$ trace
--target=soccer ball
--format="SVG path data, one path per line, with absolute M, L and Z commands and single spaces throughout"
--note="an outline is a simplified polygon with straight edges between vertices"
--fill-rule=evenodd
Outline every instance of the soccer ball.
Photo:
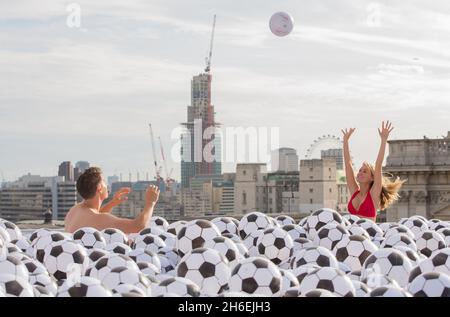
M 311 272 L 320 267 L 316 265 L 303 265 L 296 268 L 291 270 L 291 271 L 296 277 L 299 283 L 301 283 L 304 277 Z
M 304 294 L 303 294 L 298 297 L 336 297 L 333 293 L 325 289 L 314 289 L 309 291 Z
M 109 297 L 112 295 L 110 291 L 104 287 L 100 281 L 92 277 L 82 276 L 80 280 L 75 283 L 71 285 L 65 285 L 61 286 L 57 293 L 57 297 Z
M 76 278 L 82 275 L 88 267 L 89 263 L 89 258 L 84 247 L 72 241 L 66 240 L 53 242 L 46 247 L 44 251 L 45 254 L 43 262 L 49 273 L 53 275 L 58 280 L 66 279 L 70 277 Z
M 159 237 L 163 240 L 167 247 L 174 248 L 176 248 L 177 242 L 177 237 L 171 233 L 165 232 L 157 236 Z
M 399 226 L 398 225 L 397 223 L 387 222 L 383 222 L 385 223 L 379 223 L 378 225 L 379 227 L 383 232 L 384 233 L 389 229 L 395 226 Z
M 281 287 L 281 293 L 285 295 L 286 291 L 290 288 L 294 287 L 298 287 L 300 285 L 297 279 L 297 278 L 291 271 L 287 270 L 280 269 L 280 272 L 282 276 Z
M 149 227 L 157 227 L 163 230 L 163 231 L 167 231 L 169 224 L 165 218 L 158 216 L 153 216 L 150 221 L 150 223 Z
M 148 233 L 150 234 L 141 235 L 137 236 L 135 240 L 132 245 L 132 248 L 135 249 L 141 248 L 152 251 L 152 252 L 157 253 L 160 248 L 166 247 L 166 245 L 164 241 L 159 237 L 153 234 Z
M 291 224 L 296 224 L 294 219 L 292 217 L 284 215 L 279 215 L 281 216 L 277 216 L 275 219 L 279 225 L 283 227 L 283 226 Z
M 437 231 L 443 228 L 448 228 L 450 227 L 450 223 L 438 220 L 436 221 L 428 222 L 429 226 L 429 230 L 433 231 Z
M 265 229 L 269 228 L 274 226 L 270 218 L 266 215 L 260 212 L 252 212 L 245 215 L 240 220 L 238 228 L 239 234 L 243 241 L 249 234 L 258 230 Z
M 174 270 L 180 259 L 178 251 L 176 249 L 172 248 L 164 247 L 166 248 L 162 248 L 158 251 L 158 255 L 160 259 L 161 263 L 161 269 L 163 273 L 173 270 Z
M 252 232 L 248 235 L 246 237 L 243 241 L 243 243 L 248 250 L 250 256 L 259 256 L 259 250 L 258 252 L 257 246 L 258 238 L 262 235 L 264 231 L 262 228 L 258 230 Z
M 229 217 L 217 217 L 219 218 L 214 218 L 211 222 L 216 225 L 222 235 L 226 233 L 234 234 L 238 234 L 238 224 L 237 224 Z
M 421 256 L 415 251 L 412 249 L 406 246 L 402 245 L 399 245 L 392 247 L 402 252 L 405 256 L 406 255 L 413 265 L 415 265 L 419 264 L 422 260 Z
M 185 255 L 181 260 L 176 269 L 178 276 L 190 279 L 200 287 L 201 291 L 207 294 L 219 294 L 228 288 L 228 283 L 230 276 L 230 269 L 228 265 L 228 260 L 220 253 L 214 249 L 206 248 L 197 248 Z
M 245 258 L 248 258 L 250 255 L 248 248 L 243 244 L 245 243 L 239 242 L 235 242 L 235 244 L 238 249 L 241 256 Z
M 29 277 L 29 273 L 27 268 L 21 261 L 16 258 L 9 255 L 3 260 L 0 260 L 0 274 L 4 274 L 11 275 L 19 279 L 24 279 L 22 280 L 28 281 Z
M 337 261 L 341 262 L 345 264 L 349 267 L 351 271 L 360 270 L 363 264 L 368 257 L 379 249 L 367 238 L 363 236 L 357 235 L 352 235 L 350 236 L 344 236 L 342 240 L 338 242 L 333 250 L 333 252 L 336 257 Z
M 371 237 L 367 232 L 366 230 L 356 225 L 352 225 L 347 229 L 349 233 L 349 234 L 353 235 L 357 235 L 366 237 L 370 239 L 371 239 Z
M 3 220 L 5 221 L 0 221 L 0 228 L 3 228 L 8 234 L 11 242 L 12 241 L 22 239 L 22 233 L 18 226 L 15 224 L 9 221 Z
M 349 214 L 345 214 L 347 215 L 343 215 L 342 218 L 347 220 L 350 224 L 351 225 L 355 223 L 356 222 L 361 219 L 361 218 L 355 215 Z
M 363 283 L 358 280 L 351 279 L 349 275 L 349 277 L 355 289 L 355 297 L 364 297 L 368 294 L 369 294 L 371 290 L 370 289 L 367 285 Z
M 129 268 L 133 270 L 139 270 L 137 264 L 129 257 L 121 254 L 111 253 L 97 260 L 93 266 L 91 266 L 89 270 L 87 270 L 85 275 L 93 277 L 102 280 L 104 276 L 108 273 L 113 269 L 117 267 L 125 267 Z
M 151 288 L 152 295 L 156 297 L 166 294 L 175 294 L 182 297 L 196 297 L 200 296 L 200 289 L 197 284 L 186 278 L 178 277 L 171 277 L 162 281 L 158 284 L 153 284 Z
M 148 227 L 141 230 L 138 234 L 138 236 L 143 236 L 148 234 L 152 234 L 158 236 L 163 233 L 165 232 L 162 228 L 155 226 L 151 226 L 153 227 Z
M 176 221 L 170 224 L 167 229 L 167 232 L 174 234 L 176 237 L 178 234 L 178 233 L 181 229 L 187 222 L 188 221 L 181 220 L 180 221 Z
M 436 231 L 436 232 L 440 234 L 443 237 L 445 241 L 446 247 L 450 247 L 450 228 L 442 228 Z
M 349 276 L 349 278 L 353 280 L 360 281 L 361 279 L 361 270 L 355 270 L 353 271 L 352 271 L 348 273 L 347 272 L 347 276 Z
M 132 249 L 127 245 L 123 243 L 119 242 L 114 242 L 107 245 L 106 244 L 105 251 L 120 254 L 127 255 Z
M 288 288 L 284 293 L 282 297 L 300 297 L 301 295 L 300 288 L 299 286 L 295 286 L 295 287 Z
M 215 250 L 222 254 L 228 260 L 230 268 L 234 267 L 242 257 L 235 243 L 231 239 L 221 236 L 223 237 L 217 237 L 212 239 L 205 242 L 205 248 L 210 248 Z
M 307 232 L 302 226 L 294 224 L 289 224 L 282 227 L 282 229 L 286 231 L 291 237 L 294 240 L 300 238 L 308 238 Z
M 282 229 L 278 228 L 270 228 L 265 230 L 258 238 L 256 247 L 257 247 L 259 254 L 264 256 L 270 260 L 277 265 L 284 263 L 288 261 L 292 255 L 293 251 L 293 241 L 291 237 L 287 232 Z
M 320 246 L 316 247 L 311 247 L 303 249 L 295 253 L 292 258 L 291 263 L 291 268 L 294 269 L 304 265 L 315 265 L 321 267 L 328 267 L 339 268 L 336 258 L 331 251 L 323 247 Z
M 11 274 L 7 274 L 0 270 L 0 292 L 2 291 L 8 297 L 34 297 L 33 287 L 28 283 L 26 279 L 21 278 Z
M 415 239 L 415 237 L 412 231 L 407 227 L 403 225 L 399 224 L 396 225 L 388 229 L 384 234 L 384 238 L 388 238 L 391 235 L 395 235 L 400 233 L 404 233 L 408 235 L 411 239 Z
M 138 296 L 146 297 L 148 295 L 142 289 L 134 285 L 130 284 L 120 284 L 112 290 L 112 294 L 116 297 L 121 296 L 128 294 L 135 294 Z
M 92 249 L 88 249 L 87 252 L 91 264 L 95 263 L 98 260 L 109 253 L 110 252 L 100 249 L 94 248 Z
M 412 239 L 407 235 L 403 233 L 398 233 L 400 234 L 391 235 L 387 238 L 381 243 L 381 248 L 391 248 L 397 246 L 405 246 L 409 248 L 414 251 L 417 251 L 417 247 L 416 244 L 413 239 Z
M 50 292 L 50 291 L 42 286 L 38 285 L 33 285 L 32 287 L 33 289 L 34 297 L 55 297 L 55 293 Z
M 380 286 L 372 290 L 366 297 L 412 297 L 411 294 L 401 288 L 390 285 L 385 285 L 387 286 Z
M 32 242 L 33 250 L 33 257 L 42 263 L 43 263 L 44 258 L 45 254 L 45 248 L 49 245 L 54 242 L 61 241 L 65 240 L 65 238 L 61 233 L 57 232 L 49 232 L 48 234 L 44 234 L 39 237 L 35 238 Z
M 365 283 L 368 287 L 372 289 L 383 286 L 392 286 L 397 288 L 401 288 L 397 281 L 385 275 L 378 273 L 373 272 L 362 278 L 361 277 L 361 282 Z
M 318 210 L 314 212 L 309 216 L 307 218 L 306 224 L 309 235 L 309 237 L 313 239 L 319 230 L 321 228 L 327 224 L 332 223 L 338 224 L 342 225 L 343 223 L 342 216 L 334 210 L 328 208 L 324 208 Z
M 374 222 L 372 220 L 363 218 L 355 222 L 356 223 L 352 226 L 358 226 L 365 230 L 370 236 L 372 238 L 376 236 L 383 236 L 384 233 L 382 229 L 378 227 L 378 225 Z
M 33 246 L 33 241 L 38 238 L 48 234 L 51 232 L 49 230 L 44 228 L 41 228 L 36 230 L 30 235 L 29 240 L 30 242 Z M 0 231 L 1 233 L 1 229 Z M 9 237 L 9 234 L 8 235 Z
M 161 273 L 161 263 L 160 259 L 157 254 L 151 251 L 140 248 L 138 249 L 134 249 L 127 255 L 137 263 L 141 262 L 145 262 L 153 264 L 157 269 L 159 274 L 160 271 Z
M 266 296 L 278 297 L 281 293 L 282 276 L 279 269 L 270 261 L 261 257 L 251 257 L 243 260 L 235 266 L 231 273 L 231 278 L 229 284 L 229 290 L 232 292 L 244 292 L 250 294 L 260 294 Z
M 391 248 L 385 249 L 380 249 L 375 252 L 367 258 L 363 265 L 362 270 L 362 274 L 363 278 L 368 276 L 369 274 L 374 273 L 382 274 L 392 278 L 396 280 L 401 287 L 405 287 L 407 284 L 409 275 L 412 269 L 412 263 L 403 253 L 398 250 Z
M 439 249 L 442 249 L 446 247 L 445 242 L 441 235 L 434 231 L 428 230 L 426 231 L 422 231 L 418 236 L 417 241 L 416 239 L 417 250 L 424 255 L 428 257 L 430 257 L 433 252 Z
M 25 265 L 29 274 L 48 274 L 47 270 L 44 265 L 40 262 L 34 259 L 26 259 L 20 262 Z
M 450 276 L 447 275 L 440 272 L 428 272 L 419 275 L 410 283 L 408 287 L 408 291 L 415 297 L 450 297 Z
M 138 269 L 132 269 L 128 267 L 124 267 L 120 266 L 114 268 L 109 272 L 105 274 L 101 280 L 101 283 L 111 290 L 122 284 L 129 284 L 137 286 L 141 289 L 146 293 L 148 293 L 150 282 L 142 272 Z
M 108 228 L 103 230 L 102 229 L 101 233 L 107 245 L 115 242 L 123 243 L 124 244 L 128 244 L 128 238 L 126 234 L 122 231 L 118 229 L 114 228 Z
M 272 33 L 277 36 L 282 37 L 287 35 L 292 31 L 293 27 L 294 21 L 291 15 L 285 12 L 277 12 L 272 15 L 270 19 L 269 26 Z
M 138 262 L 137 265 L 139 269 L 147 278 L 151 283 L 158 283 L 159 280 L 160 282 L 160 275 L 162 275 L 160 271 L 156 266 L 151 263 L 147 262 Z
M 310 291 L 318 288 L 327 290 L 331 292 L 336 295 L 344 297 L 355 297 L 355 289 L 352 282 L 348 276 L 338 269 L 331 267 L 322 267 L 316 269 L 309 273 L 305 276 L 300 284 L 300 290 L 302 294 L 304 294 Z
M 306 238 L 298 238 L 293 240 L 293 247 L 294 253 L 301 250 L 302 249 L 315 246 L 314 245 L 314 243 L 310 240 Z
M 85 227 L 79 229 L 73 233 L 73 240 L 82 244 L 86 249 L 97 248 L 103 249 L 106 245 L 106 242 L 101 232 L 96 229 L 89 227 Z
M 49 292 L 52 294 L 56 295 L 57 293 L 57 287 L 56 280 L 47 273 L 39 273 L 35 274 L 30 274 L 29 281 L 30 284 L 34 286 L 39 286 L 44 288 Z
M 11 243 L 15 244 L 21 251 L 26 253 L 26 251 L 31 245 L 31 244 L 27 238 L 23 237 L 17 240 L 12 240 Z
M 345 237 L 349 235 L 349 233 L 342 225 L 334 223 L 330 223 L 320 228 L 313 241 L 316 246 L 321 246 L 326 248 L 329 250 L 333 250 L 334 246 Z
M 204 247 L 205 242 L 221 235 L 219 230 L 216 225 L 206 220 L 201 219 L 199 220 L 194 220 L 187 223 L 179 232 L 177 236 L 177 248 L 180 255 L 182 257 L 189 252 L 194 249 Z
M 450 276 L 450 248 L 447 248 L 436 251 L 431 257 L 419 262 L 419 264 L 415 267 L 414 267 L 410 273 L 409 280 L 410 283 L 418 276 L 423 273 L 434 272 L 438 272 L 446 274 Z
M 418 238 L 419 234 L 424 231 L 428 231 L 428 226 L 427 222 L 418 217 L 414 216 L 413 216 L 409 218 L 402 224 L 411 230 L 415 237 L 416 238 Z

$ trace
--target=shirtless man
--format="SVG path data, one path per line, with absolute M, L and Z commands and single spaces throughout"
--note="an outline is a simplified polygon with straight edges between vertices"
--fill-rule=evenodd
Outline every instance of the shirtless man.
M 78 193 L 84 200 L 70 209 L 65 218 L 65 231 L 72 233 L 82 227 L 92 227 L 101 230 L 108 228 L 116 228 L 121 230 L 126 234 L 138 232 L 144 228 L 150 219 L 159 196 L 159 188 L 153 185 L 149 186 L 146 191 L 146 202 L 142 212 L 133 219 L 118 218 L 110 213 L 113 207 L 121 203 L 127 199 L 126 195 L 130 192 L 130 188 L 123 188 L 117 192 L 112 200 L 107 204 L 102 207 L 102 203 L 108 196 L 107 186 L 103 177 L 101 168 L 93 167 L 86 170 L 79 178 L 76 185 Z

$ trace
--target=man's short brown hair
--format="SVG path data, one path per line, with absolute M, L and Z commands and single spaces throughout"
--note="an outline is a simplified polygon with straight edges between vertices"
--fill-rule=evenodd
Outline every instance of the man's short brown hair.
M 85 170 L 79 177 L 77 181 L 76 186 L 78 192 L 83 199 L 89 199 L 94 197 L 96 193 L 98 184 L 102 181 L 102 172 L 100 168 L 96 167 L 92 167 Z

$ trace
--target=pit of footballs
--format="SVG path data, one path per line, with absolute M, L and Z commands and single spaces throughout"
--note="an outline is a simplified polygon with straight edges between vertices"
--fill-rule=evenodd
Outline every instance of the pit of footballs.
M 319 209 L 296 223 L 291 217 L 282 215 L 274 218 L 259 212 L 250 212 L 239 220 L 229 217 L 219 217 L 210 221 L 202 219 L 169 223 L 162 217 L 153 217 L 148 227 L 138 233 L 127 235 L 117 229 L 112 228 L 99 231 L 93 228 L 82 228 L 72 234 L 44 229 L 24 233 L 14 223 L 0 219 L 0 296 L 35 297 L 190 297 L 243 297 L 247 296 L 270 297 L 450 297 L 450 223 L 436 219 L 428 220 L 420 215 L 404 218 L 396 223 L 378 223 L 352 215 L 341 215 L 332 209 Z

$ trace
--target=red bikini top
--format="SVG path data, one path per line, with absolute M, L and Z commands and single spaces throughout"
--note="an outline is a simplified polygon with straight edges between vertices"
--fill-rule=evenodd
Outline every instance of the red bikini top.
M 360 191 L 358 189 L 352 196 L 348 204 L 348 209 L 350 213 L 356 215 L 365 217 L 369 217 L 371 218 L 376 217 L 376 209 L 373 202 L 370 192 L 370 190 L 367 194 L 365 199 L 361 204 L 358 210 L 355 209 L 352 202 L 354 198 Z

